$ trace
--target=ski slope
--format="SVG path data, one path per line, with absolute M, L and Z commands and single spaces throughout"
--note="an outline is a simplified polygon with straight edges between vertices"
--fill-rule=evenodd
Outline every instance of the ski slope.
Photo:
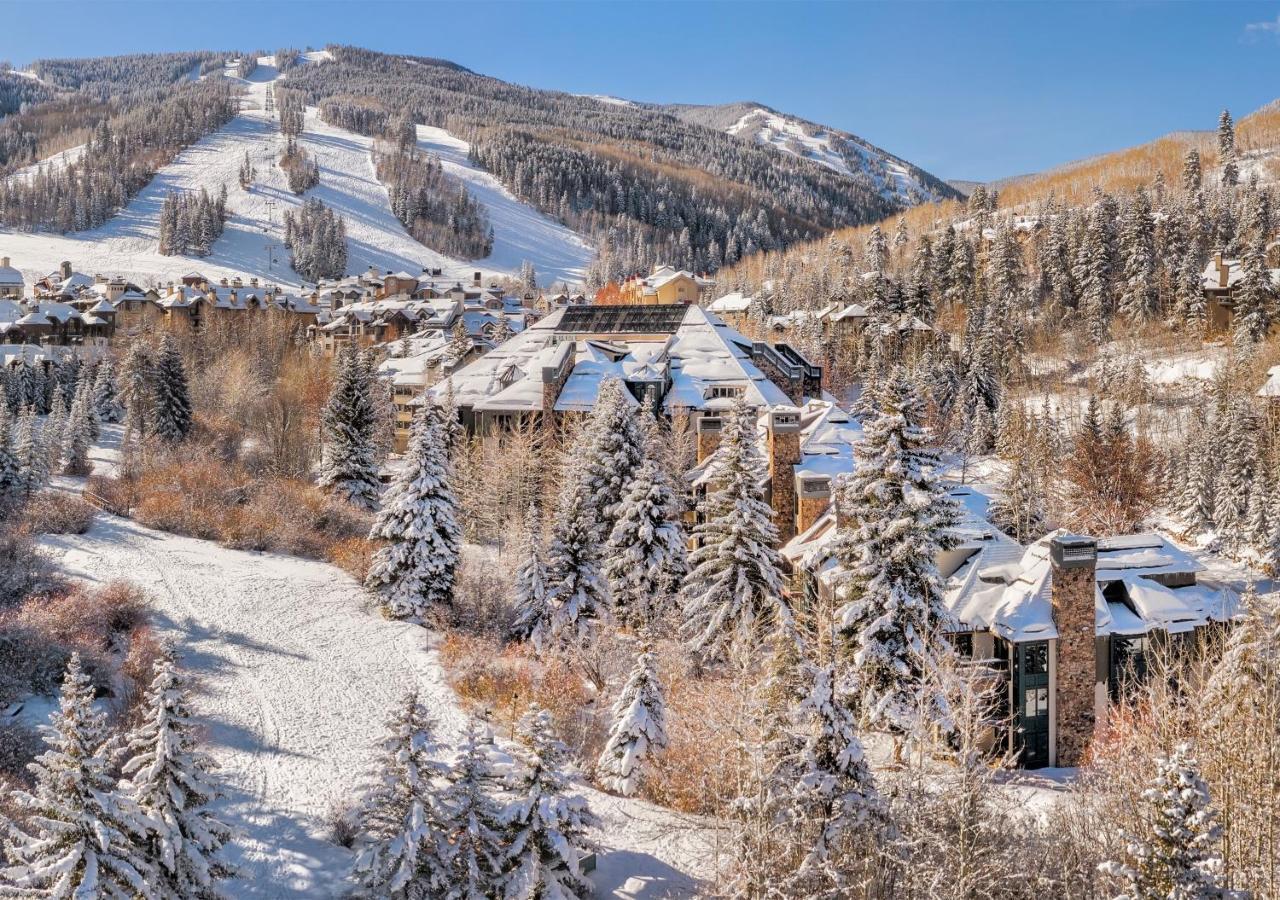
M 533 260 L 540 284 L 549 284 L 555 281 L 582 282 L 595 251 L 575 232 L 519 200 L 492 174 L 474 165 L 469 159 L 469 144 L 441 128 L 419 125 L 417 129 L 418 147 L 439 157 L 445 171 L 463 182 L 471 195 L 486 207 L 495 232 L 493 251 L 483 263 L 505 271 L 518 272 L 524 260 Z
M 54 270 L 63 259 L 84 273 L 121 274 L 143 284 L 176 279 L 195 269 L 214 279 L 248 274 L 296 289 L 302 281 L 291 269 L 283 242 L 283 215 L 306 199 L 293 195 L 277 162 L 285 144 L 274 118 L 264 110 L 268 88 L 282 80 L 269 55 L 247 79 L 238 79 L 246 88 L 241 113 L 221 130 L 188 147 L 115 217 L 99 229 L 65 235 L 23 233 L 0 229 L 0 249 L 30 281 Z M 384 270 L 417 272 L 424 268 L 440 268 L 448 278 L 469 278 L 478 270 L 486 276 L 517 273 L 524 259 L 532 261 L 542 282 L 580 282 L 593 252 L 577 235 L 516 200 L 491 176 L 469 165 L 465 145 L 437 128 L 428 141 L 449 154 L 451 171 L 457 172 L 489 207 L 496 245 L 493 258 L 474 262 L 450 258 L 416 243 L 390 211 L 386 190 L 375 176 L 371 154 L 373 139 L 324 124 L 315 108 L 308 108 L 301 144 L 321 165 L 320 184 L 304 196 L 319 198 L 346 218 L 348 231 L 348 274 L 357 274 L 372 265 Z M 157 251 L 159 213 L 167 192 L 206 189 L 212 195 L 226 184 L 230 217 L 210 257 L 161 256 Z M 237 172 L 247 152 L 258 177 L 248 190 L 240 189 Z M 324 54 L 306 54 L 304 64 L 323 63 Z
M 902 161 L 849 135 L 824 128 L 761 107 L 750 111 L 726 129 L 726 133 L 773 147 L 782 152 L 812 160 L 846 177 L 869 177 L 884 198 L 913 204 L 931 196 L 932 190 L 917 178 Z

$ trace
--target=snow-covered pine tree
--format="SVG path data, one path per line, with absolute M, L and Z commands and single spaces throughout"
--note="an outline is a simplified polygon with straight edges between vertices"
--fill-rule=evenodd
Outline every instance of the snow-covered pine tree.
M 49 472 L 60 472 L 62 468 L 62 455 L 68 420 L 68 412 L 60 392 L 54 391 L 50 412 L 40 430 L 40 440 L 47 457 L 46 464 Z
M 649 459 L 639 466 L 617 510 L 616 522 L 604 553 L 603 573 L 609 582 L 615 617 L 635 628 L 653 624 L 667 612 L 687 570 L 685 538 L 680 522 L 681 504 L 664 470 Z
M 15 454 L 21 474 L 23 493 L 28 498 L 42 488 L 50 480 L 49 460 L 44 447 L 35 408 L 28 405 L 23 411 L 17 425 L 15 441 Z
M 598 556 L 597 520 L 590 505 L 591 493 L 580 462 L 569 466 L 557 506 L 556 518 L 553 524 L 547 559 L 547 604 L 550 615 L 550 630 L 541 641 L 546 645 L 570 646 L 590 640 L 598 623 L 609 618 L 610 606 L 607 583 L 600 571 Z
M 543 533 L 540 515 L 536 505 L 531 503 L 526 516 L 525 527 L 525 543 L 521 556 L 522 560 L 516 572 L 515 583 L 515 620 L 512 631 L 513 639 L 530 641 L 539 655 L 546 648 L 553 626 L 551 610 L 548 601 L 548 573 L 544 558 Z
M 0 885 L 11 888 L 16 896 L 67 898 L 154 898 L 155 877 L 140 843 L 145 837 L 147 824 L 130 799 L 120 792 L 112 776 L 105 715 L 93 708 L 94 688 L 88 675 L 83 671 L 78 653 L 72 654 L 63 684 L 59 709 L 45 729 L 47 749 L 29 766 L 35 777 L 34 793 L 16 789 L 9 796 L 27 815 L 29 832 L 11 824 L 4 851 L 11 865 L 0 872 Z
M 888 810 L 877 789 L 857 731 L 856 714 L 839 692 L 840 678 L 836 662 L 820 664 L 804 658 L 799 662 L 798 684 L 803 694 L 789 712 L 790 719 L 779 741 L 782 757 L 773 776 L 781 820 L 778 825 L 797 837 L 806 851 L 793 872 L 787 876 L 788 896 L 836 897 L 855 886 L 848 883 L 848 866 L 851 843 L 862 840 L 873 847 L 888 820 Z
M 192 428 L 192 413 L 185 370 L 180 351 L 172 335 L 167 332 L 161 339 L 155 358 L 152 432 L 168 443 L 177 443 L 185 440 Z
M 947 725 L 948 705 L 932 674 L 942 649 L 940 631 L 949 614 L 942 603 L 943 584 L 935 563 L 939 552 L 955 544 L 951 531 L 957 520 L 957 508 L 937 479 L 937 455 L 926 447 L 921 425 L 923 406 L 904 373 L 899 369 L 887 383 L 878 415 L 865 425 L 865 440 L 855 447 L 856 470 L 841 484 L 836 502 L 851 525 L 838 536 L 833 549 L 850 579 L 839 588 L 836 621 L 854 649 L 849 688 L 856 698 L 864 721 L 899 736 L 914 735 L 928 724 Z
M 93 375 L 93 410 L 100 422 L 118 422 L 124 415 L 123 409 L 120 405 L 119 390 L 115 383 L 115 365 L 110 356 L 103 358 L 97 365 L 97 369 Z
M 1193 148 L 1187 152 L 1184 162 L 1181 179 L 1183 190 L 1189 193 L 1200 189 L 1202 174 L 1200 156 L 1197 149 Z
M 0 402 L 0 518 L 6 517 L 22 502 L 25 492 L 25 478 L 15 449 L 12 419 L 7 403 Z
M 388 733 L 383 742 L 376 783 L 362 806 L 359 825 L 363 843 L 353 867 L 353 875 L 359 886 L 358 896 L 404 900 L 444 896 L 449 884 L 449 848 L 439 800 L 449 768 L 434 737 L 434 722 L 415 692 L 408 695 L 387 724 Z
M 606 743 L 597 763 L 597 776 L 605 788 L 625 796 L 631 796 L 639 790 L 653 757 L 663 752 L 669 744 L 666 729 L 666 704 L 664 691 L 657 672 L 656 659 L 651 649 L 645 646 L 637 656 L 627 680 L 612 708 L 612 723 Z
M 1021 544 L 1028 544 L 1045 534 L 1045 505 L 1033 461 L 1026 453 L 1018 452 L 1012 458 L 1009 470 L 1003 482 L 1001 493 L 988 507 L 988 517 L 994 524 Z
M 355 505 L 371 509 L 377 505 L 380 485 L 378 479 L 373 442 L 374 410 L 358 351 L 354 344 L 348 344 L 338 354 L 334 382 L 323 415 L 321 427 L 322 456 L 318 479 L 319 485 Z
M 86 367 L 83 371 L 76 387 L 77 396 L 83 395 L 83 403 L 85 407 L 85 415 L 90 441 L 97 441 L 101 436 L 101 428 L 102 420 L 99 415 L 94 399 L 96 367 L 90 368 Z
M 502 871 L 506 848 L 503 841 L 504 828 L 500 818 L 501 810 L 493 795 L 498 778 L 489 761 L 488 744 L 491 740 L 475 721 L 470 721 L 457 755 L 448 770 L 448 784 L 438 796 L 444 831 L 450 844 L 448 863 L 446 900 L 486 900 L 494 896 Z
M 1234 307 L 1233 323 L 1236 343 L 1240 346 L 1249 346 L 1265 338 L 1272 323 L 1274 303 L 1274 291 L 1265 258 L 1264 240 L 1260 237 L 1249 237 L 1242 264 L 1242 278 L 1233 293 Z
M 78 391 L 72 404 L 62 436 L 61 457 L 63 465 L 62 474 L 79 476 L 88 475 L 92 467 L 88 458 L 89 450 L 93 440 L 94 424 L 90 398 L 87 389 L 92 386 L 86 380 Z
M 519 756 L 523 768 L 512 784 L 513 796 L 501 814 L 507 851 L 501 889 L 503 900 L 585 900 L 592 895 L 592 885 L 581 869 L 581 858 L 592 849 L 586 831 L 598 824 L 583 796 L 568 794 L 569 780 L 564 770 L 568 757 L 567 747 L 557 738 L 550 713 L 534 705 L 521 720 L 518 733 L 523 749 Z
M 1157 310 L 1157 297 L 1155 271 L 1155 225 L 1149 199 L 1144 189 L 1139 188 L 1127 204 L 1122 218 L 1121 243 L 1123 251 L 1123 284 L 1118 308 L 1134 323 L 1150 322 Z
M 148 821 L 149 833 L 142 847 L 156 875 L 156 894 L 164 900 L 214 900 L 223 896 L 216 882 L 231 876 L 234 870 L 219 856 L 222 849 L 231 839 L 232 830 L 213 815 L 207 806 L 220 795 L 211 773 L 217 764 L 198 747 L 196 728 L 188 708 L 186 679 L 177 669 L 172 655 L 167 655 L 159 661 L 145 700 L 145 719 L 127 736 L 126 749 L 130 755 L 121 772 L 130 779 L 124 786 Z
M 646 435 L 638 420 L 635 400 L 617 378 L 607 378 L 600 386 L 589 424 L 575 453 L 581 462 L 586 493 L 584 497 L 599 546 L 608 540 L 617 522 L 619 506 L 637 469 L 646 457 Z
M 1229 110 L 1224 108 L 1220 115 L 1218 127 L 1218 134 L 1219 156 L 1223 166 L 1222 184 L 1228 187 L 1235 186 L 1238 182 L 1238 168 L 1236 157 L 1234 124 Z
M 125 434 L 141 438 L 150 435 L 154 418 L 154 398 L 155 362 L 147 345 L 138 339 L 131 344 L 122 368 L 120 399 L 125 406 L 124 429 Z
M 366 578 L 366 585 L 379 594 L 385 612 L 395 618 L 421 618 L 433 610 L 451 606 L 461 550 L 461 530 L 457 522 L 458 504 L 449 484 L 450 468 L 439 408 L 430 402 L 422 407 L 414 426 L 404 466 L 387 492 L 369 536 L 390 542 L 375 553 Z
M 765 468 L 756 440 L 756 410 L 741 400 L 731 409 L 712 463 L 714 470 L 713 483 L 699 506 L 702 522 L 693 529 L 697 547 L 689 556 L 689 572 L 682 590 L 686 632 L 694 652 L 705 661 L 721 659 L 732 645 L 752 648 L 765 634 L 792 629 L 793 613 L 782 591 L 781 559 L 775 548 L 778 533 L 761 487 Z
M 1181 743 L 1166 757 L 1157 757 L 1155 774 L 1149 788 L 1142 793 L 1141 832 L 1125 835 L 1127 859 L 1105 863 L 1100 870 L 1117 878 L 1124 887 L 1117 900 L 1147 900 L 1151 898 L 1179 898 L 1207 900 L 1235 897 L 1235 893 L 1224 889 L 1221 878 L 1222 860 L 1220 854 L 1221 828 L 1216 822 L 1217 814 L 1189 743 Z

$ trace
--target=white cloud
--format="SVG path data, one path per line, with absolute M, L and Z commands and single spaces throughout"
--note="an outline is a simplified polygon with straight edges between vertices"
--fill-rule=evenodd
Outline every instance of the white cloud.
M 1269 35 L 1280 40 L 1280 15 L 1278 15 L 1274 21 L 1267 21 L 1246 24 L 1245 29 L 1245 36 L 1250 39 L 1255 40 Z

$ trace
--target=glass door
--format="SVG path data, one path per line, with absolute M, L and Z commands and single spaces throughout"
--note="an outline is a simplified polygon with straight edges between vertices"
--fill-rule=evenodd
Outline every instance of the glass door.
M 1019 751 L 1019 763 L 1026 768 L 1037 768 L 1049 765 L 1049 692 L 1048 641 L 1017 643 L 1014 662 L 1015 744 Z

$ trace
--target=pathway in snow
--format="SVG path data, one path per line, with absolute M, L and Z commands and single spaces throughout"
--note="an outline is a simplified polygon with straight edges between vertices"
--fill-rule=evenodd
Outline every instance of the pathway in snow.
M 283 243 L 283 213 L 314 196 L 344 215 L 348 229 L 348 274 L 356 274 L 374 265 L 384 270 L 418 272 L 424 267 L 439 268 L 450 278 L 467 279 L 477 270 L 486 276 L 517 273 L 524 258 L 532 261 L 543 283 L 563 279 L 580 282 L 593 252 L 576 234 L 514 199 L 493 177 L 466 164 L 466 145 L 433 128 L 428 142 L 438 147 L 451 171 L 463 178 L 489 208 L 496 242 L 493 258 L 476 262 L 453 259 L 423 246 L 411 238 L 390 210 L 386 189 L 375 177 L 371 155 L 372 139 L 323 123 L 314 108 L 308 108 L 301 145 L 320 162 L 320 184 L 301 197 L 293 195 L 277 162 L 284 145 L 277 121 L 264 111 L 268 87 L 288 80 L 276 71 L 273 57 L 264 57 L 246 81 L 241 113 L 226 126 L 183 151 L 111 221 L 97 229 L 65 235 L 0 231 L 0 249 L 31 281 L 54 270 L 63 259 L 85 273 L 122 274 L 143 284 L 176 279 L 194 269 L 214 278 L 251 275 L 295 288 L 302 280 L 291 270 Z M 208 258 L 162 256 L 157 252 L 159 213 L 167 192 L 205 189 L 214 195 L 226 184 L 230 219 Z M 247 152 L 258 173 L 255 183 L 248 191 L 240 189 L 237 174 Z
M 466 719 L 430 645 L 432 635 L 420 627 L 383 619 L 357 581 L 329 564 L 287 556 L 230 550 L 213 543 L 156 531 L 119 517 L 101 514 L 87 535 L 47 535 L 39 542 L 65 573 L 96 583 L 128 578 L 150 592 L 156 626 L 177 642 L 184 665 L 199 678 L 193 709 L 208 726 L 207 738 L 230 791 L 221 813 L 244 833 L 232 856 L 244 872 L 229 891 L 242 898 L 343 897 L 351 853 L 327 841 L 327 813 L 354 798 L 373 762 L 386 718 L 407 691 L 416 688 L 435 714 L 445 741 L 461 732 Z M 651 900 L 697 896 L 695 874 L 710 870 L 715 833 L 695 819 L 579 786 L 603 821 L 599 867 L 594 877 L 600 897 Z M 110 474 L 118 463 L 120 426 L 108 425 L 90 457 L 98 474 Z M 54 484 L 69 491 L 81 488 L 84 479 L 58 477 Z
M 325 840 L 327 812 L 349 799 L 374 758 L 374 745 L 392 708 L 409 689 L 416 688 L 450 732 L 462 724 L 462 716 L 428 645 L 429 634 L 420 627 L 387 621 L 370 608 L 359 586 L 345 573 L 325 564 L 283 556 L 233 551 L 205 541 L 165 534 L 114 516 L 102 515 L 84 536 L 47 536 L 40 542 L 69 574 L 98 582 L 127 577 L 151 593 L 156 624 L 178 641 L 184 664 L 202 678 L 194 709 L 209 726 L 208 740 L 231 789 L 223 813 L 245 833 L 232 856 L 245 874 L 233 887 L 236 897 L 339 897 L 350 853 Z

